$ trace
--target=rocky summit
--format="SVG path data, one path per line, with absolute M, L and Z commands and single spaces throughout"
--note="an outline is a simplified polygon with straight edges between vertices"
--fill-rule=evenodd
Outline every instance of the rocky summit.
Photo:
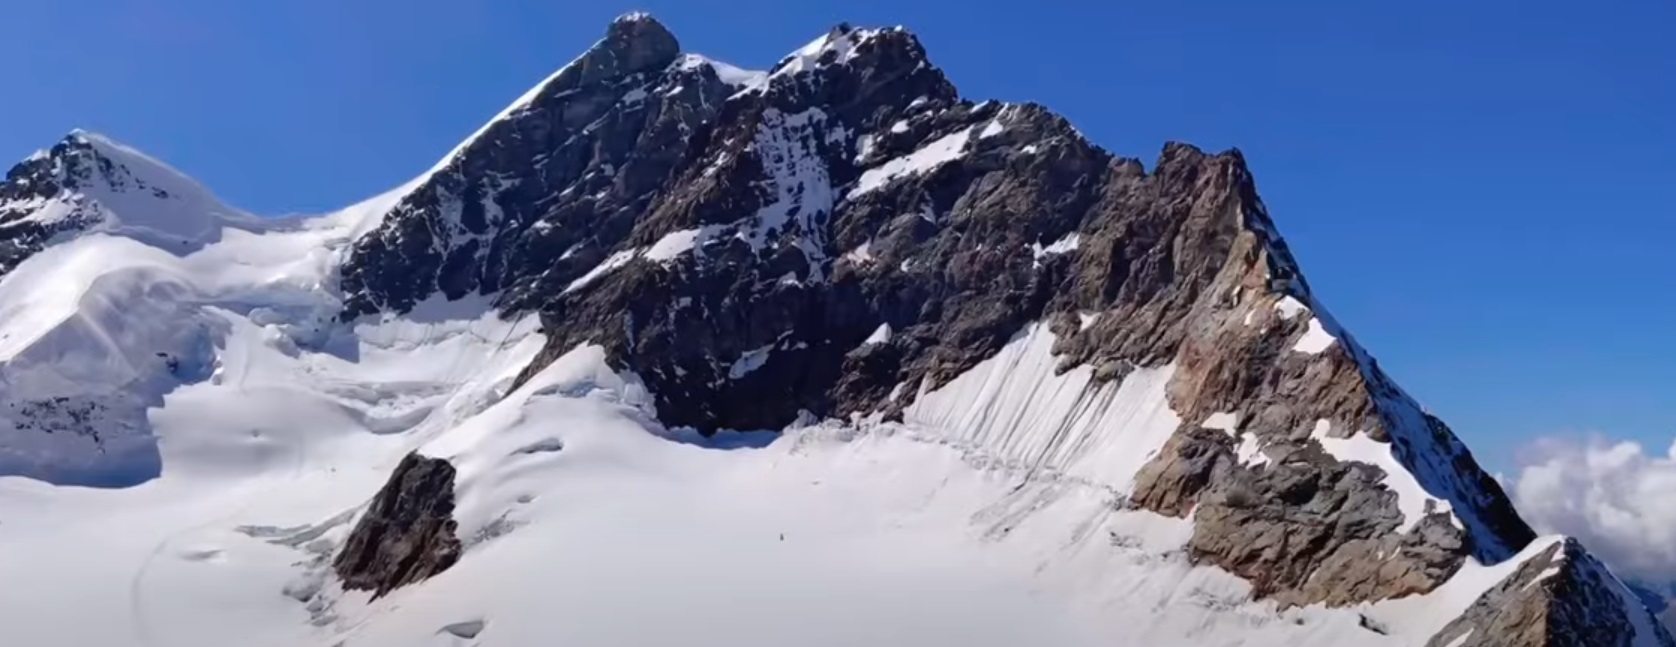
M 474 401 L 458 393 L 369 429 L 382 433 L 475 429 L 503 403 L 557 395 L 628 405 L 651 430 L 702 444 L 761 430 L 784 430 L 796 455 L 825 433 L 911 437 L 959 453 L 961 464 L 1016 480 L 1006 496 L 1026 491 L 1039 499 L 966 511 L 990 541 L 1025 533 L 1024 518 L 1075 491 L 1098 499 L 1099 522 L 1041 531 L 1085 537 L 1108 520 L 1109 550 L 1139 550 L 1156 536 L 1107 518 L 1182 530 L 1157 559 L 1237 580 L 1245 595 L 1202 606 L 1224 616 L 1354 618 L 1356 642 L 1436 647 L 1676 644 L 1609 570 L 1572 539 L 1538 537 L 1448 427 L 1409 397 L 1317 300 L 1263 203 L 1244 155 L 1167 142 L 1152 162 L 1109 154 L 1044 106 L 964 99 L 909 30 L 838 26 L 764 71 L 747 71 L 685 51 L 674 35 L 650 15 L 630 14 L 610 23 L 603 38 L 469 138 L 434 168 L 386 199 L 358 207 L 324 276 L 331 307 L 312 312 L 307 337 L 279 305 L 259 313 L 284 333 L 290 358 L 320 351 L 352 360 L 412 341 L 362 331 L 356 353 L 332 349 L 334 331 L 426 320 L 437 304 L 485 304 L 498 319 L 539 321 L 526 361 L 470 383 L 494 384 Z M 0 189 L 0 272 L 12 271 L 46 248 L 185 195 L 207 228 L 179 238 L 174 254 L 210 249 L 227 227 L 276 236 L 184 180 L 155 188 L 148 162 L 101 138 L 80 134 L 13 169 Z M 455 514 L 456 464 L 407 452 L 335 550 L 340 588 L 387 595 L 474 560 Z M 587 453 L 547 437 L 475 460 L 463 441 L 434 441 L 480 479 L 502 460 L 584 461 Z M 517 490 L 517 502 L 471 531 L 485 543 L 519 526 L 515 513 L 542 493 Z M 338 387 L 343 402 L 382 402 L 392 377 L 367 387 Z M 586 349 L 602 364 L 584 381 L 554 383 Z M 497 482 L 461 493 L 460 506 L 517 489 Z M 1300 636 L 1268 643 L 1231 634 L 1227 644 L 1345 644 Z M 478 361 L 493 364 L 518 333 L 514 326 Z
M 1453 574 L 1467 555 L 1502 561 L 1535 538 L 1496 485 L 1442 423 L 1417 408 L 1317 305 L 1256 192 L 1252 173 L 1238 150 L 1211 155 L 1186 144 L 1169 143 L 1153 165 L 1108 154 L 1044 106 L 963 100 L 909 31 L 839 26 L 761 75 L 742 76 L 680 50 L 673 35 L 648 16 L 614 22 L 601 42 L 544 84 L 533 98 L 466 145 L 356 245 L 344 268 L 347 317 L 408 309 L 427 298 L 490 294 L 504 310 L 537 310 L 549 342 L 525 376 L 581 343 L 596 343 L 647 383 L 663 423 L 702 430 L 784 428 L 805 411 L 821 418 L 876 413 L 898 418 L 919 391 L 936 389 L 997 352 L 1032 322 L 1046 321 L 1055 333 L 1059 370 L 1091 365 L 1099 381 L 1117 380 L 1137 367 L 1177 364 L 1170 404 L 1189 422 L 1143 471 L 1132 504 L 1179 517 L 1197 509 L 1193 555 L 1253 580 L 1258 592 L 1294 603 L 1351 604 L 1428 591 Z M 1430 487 L 1424 520 L 1404 526 L 1398 493 L 1381 483 L 1398 464 Z M 1389 466 L 1340 461 L 1321 447 L 1359 434 L 1396 457 Z M 1236 453 L 1243 434 L 1261 449 L 1242 461 Z M 1217 431 L 1196 424 L 1218 416 L 1228 421 Z

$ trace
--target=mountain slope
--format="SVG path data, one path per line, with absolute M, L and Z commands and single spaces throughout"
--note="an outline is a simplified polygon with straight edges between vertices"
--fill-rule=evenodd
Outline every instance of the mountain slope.
M 1169 143 L 1152 167 L 1104 152 L 1043 106 L 964 101 L 907 30 L 838 27 L 759 73 L 689 54 L 649 15 L 614 20 L 602 41 L 526 94 L 411 184 L 342 213 L 278 224 L 257 223 L 209 198 L 121 207 L 72 168 L 103 168 L 120 146 L 84 133 L 13 170 L 3 188 L 12 254 L 0 291 L 8 401 L 98 402 L 106 414 L 11 412 L 0 432 L 0 471 L 63 484 L 133 485 L 92 491 L 0 478 L 0 502 L 24 531 L 0 537 L 0 578 L 36 580 L 43 564 L 68 564 L 113 518 L 136 529 L 100 555 L 102 567 L 0 602 L 16 640 L 30 644 L 249 644 L 252 632 L 276 645 L 792 643 L 807 644 L 1672 645 L 1624 585 L 1571 539 L 1535 536 L 1447 427 L 1404 394 L 1314 297 L 1262 204 L 1243 156 Z M 64 619 L 76 591 L 118 591 L 87 603 L 130 622 L 78 627 Z M 407 565 L 416 546 L 437 558 L 418 575 Z M 60 218 L 65 207 L 97 202 L 96 217 Z M 171 247 L 160 230 L 203 233 Z
M 260 220 L 224 205 L 198 183 L 153 158 L 97 134 L 76 131 L 47 151 L 42 151 L 12 168 L 0 186 L 0 238 L 6 242 L 0 249 L 0 276 L 14 269 L 21 260 L 45 247 L 55 238 L 97 230 L 118 233 L 169 251 L 190 251 L 214 240 L 225 227 L 261 228 Z

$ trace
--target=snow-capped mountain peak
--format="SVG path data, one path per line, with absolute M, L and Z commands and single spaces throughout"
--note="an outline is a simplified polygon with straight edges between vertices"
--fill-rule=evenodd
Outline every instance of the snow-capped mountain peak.
M 4 230 L 11 245 L 0 250 L 0 275 L 11 270 L 21 259 L 47 243 L 52 237 L 99 231 L 128 235 L 166 249 L 189 252 L 216 238 L 222 227 L 260 227 L 260 220 L 224 204 L 200 184 L 166 164 L 102 135 L 76 129 L 49 150 L 40 151 L 11 168 L 0 187 L 0 230 Z
M 289 227 L 256 227 L 168 167 L 105 139 L 81 133 L 17 167 L 0 190 L 0 249 L 9 250 L 0 307 L 0 475 L 0 579 L 53 582 L 50 590 L 0 591 L 0 617 L 21 644 L 74 645 L 758 644 L 1175 645 L 1456 647 L 1675 644 L 1622 583 L 1572 539 L 1536 536 L 1452 432 L 1399 387 L 1314 295 L 1261 199 L 1245 156 L 1169 142 L 1151 166 L 1104 151 L 1042 105 L 964 100 L 908 30 L 837 27 L 758 73 L 688 53 L 656 18 L 636 12 L 611 21 L 600 41 L 509 105 L 423 176 L 379 198 Z M 193 244 L 171 247 L 157 232 L 200 231 L 178 223 L 206 224 Z M 128 622 L 77 623 L 89 608 Z

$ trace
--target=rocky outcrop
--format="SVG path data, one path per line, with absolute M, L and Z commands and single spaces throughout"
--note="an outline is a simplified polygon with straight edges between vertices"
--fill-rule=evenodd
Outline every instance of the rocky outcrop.
M 1322 603 L 1339 606 L 1430 591 L 1455 573 L 1464 559 L 1463 534 L 1444 513 L 1428 515 L 1407 532 L 1398 531 L 1405 520 L 1394 493 L 1379 484 L 1384 474 L 1376 467 L 1362 463 L 1337 461 L 1316 444 L 1270 447 L 1271 461 L 1255 468 L 1242 465 L 1226 432 L 1197 429 L 1178 433 L 1141 472 L 1133 502 L 1140 507 L 1180 517 L 1194 511 L 1195 528 L 1188 547 L 1193 559 L 1215 564 L 1252 582 L 1255 595 L 1275 598 L 1285 605 Z
M 1670 646 L 1676 643 L 1643 609 L 1628 609 L 1634 613 L 1625 614 L 1626 607 L 1640 604 L 1605 568 L 1572 539 L 1557 542 L 1519 566 L 1515 572 L 1479 597 L 1466 611 L 1429 640 L 1426 647 L 1526 647 L 1570 645 L 1595 647 Z
M 1287 604 L 1351 605 L 1432 591 L 1473 558 L 1489 564 L 1506 560 L 1535 538 L 1501 490 L 1441 421 L 1423 411 L 1319 305 L 1266 211 L 1243 155 L 1168 143 L 1152 166 L 1103 151 L 1042 105 L 965 101 L 906 30 L 838 27 L 762 73 L 745 73 L 680 51 L 673 36 L 649 17 L 634 14 L 615 21 L 598 44 L 469 142 L 356 245 L 343 271 L 347 318 L 382 310 L 403 311 L 428 298 L 486 294 L 505 312 L 540 312 L 547 345 L 524 374 L 525 378 L 581 343 L 593 343 L 647 384 L 662 422 L 701 430 L 781 428 L 801 415 L 899 417 L 921 391 L 934 389 L 988 359 L 1033 321 L 1050 324 L 1061 369 L 1091 366 L 1098 381 L 1120 380 L 1138 367 L 1174 366 L 1167 399 L 1184 425 L 1136 476 L 1129 505 L 1195 521 L 1188 555 L 1251 580 L 1255 594 Z
M 333 567 L 345 590 L 371 590 L 375 599 L 399 587 L 421 581 L 442 572 L 456 563 L 461 555 L 461 543 L 456 534 L 456 522 L 453 518 L 455 470 L 447 460 L 409 453 L 399 464 L 358 521 L 334 561 Z
M 57 235 L 84 229 L 98 222 L 102 217 L 97 204 L 75 193 L 87 182 L 119 180 L 118 170 L 112 162 L 102 157 L 86 139 L 72 135 L 52 147 L 12 167 L 0 184 L 0 277 L 9 272 L 24 260 L 38 252 Z M 51 202 L 64 198 L 66 203 L 52 214 L 43 213 Z

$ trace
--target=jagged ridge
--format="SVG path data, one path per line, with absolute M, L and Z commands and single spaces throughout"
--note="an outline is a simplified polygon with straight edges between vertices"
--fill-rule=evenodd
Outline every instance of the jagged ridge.
M 839 27 L 758 75 L 682 54 L 672 34 L 646 15 L 614 21 L 601 42 L 493 121 L 423 179 L 352 251 L 343 268 L 344 319 L 376 312 L 406 312 L 427 299 L 489 294 L 505 312 L 541 311 L 549 345 L 525 376 L 585 341 L 603 346 L 610 361 L 639 375 L 651 389 L 662 421 L 705 430 L 783 427 L 801 415 L 907 420 L 913 404 L 993 357 L 1036 321 L 1050 327 L 1060 372 L 1091 367 L 1090 395 L 1143 369 L 1168 368 L 1168 405 L 1183 424 L 1133 478 L 1132 506 L 1195 519 L 1190 555 L 1251 580 L 1257 595 L 1289 604 L 1351 605 L 1433 591 L 1472 557 L 1489 563 L 1509 559 L 1534 536 L 1448 428 L 1404 395 L 1312 296 L 1263 207 L 1243 156 L 1168 144 L 1153 168 L 1105 153 L 1043 107 L 962 101 L 910 32 Z M 1544 589 L 1553 607 L 1611 605 L 1598 576 L 1573 589 Z M 1579 628 L 1628 641 L 1629 621 Z M 1545 632 L 1518 644 L 1565 644 Z M 1095 483 L 1118 484 L 1130 475 L 1092 474 Z
M 1043 107 L 963 101 L 908 31 L 838 27 L 740 88 L 681 64 L 675 39 L 647 16 L 614 23 L 605 40 L 567 69 L 609 69 L 586 82 L 550 85 L 525 109 L 464 148 L 431 191 L 462 185 L 460 216 L 416 202 L 397 209 L 380 232 L 362 242 L 346 271 L 354 316 L 378 304 L 401 310 L 439 290 L 451 299 L 472 290 L 498 294 L 502 308 L 541 310 L 550 345 L 526 376 L 581 342 L 597 343 L 648 383 L 664 422 L 703 430 L 777 428 L 800 416 L 901 415 L 916 399 L 993 356 L 1031 321 L 1050 321 L 1063 367 L 1094 365 L 1098 381 L 1119 380 L 1138 367 L 1174 365 L 1169 402 L 1187 424 L 1136 481 L 1136 504 L 1167 514 L 1197 513 L 1192 555 L 1253 580 L 1258 594 L 1291 603 L 1349 604 L 1428 592 L 1453 575 L 1469 555 L 1490 563 L 1507 559 L 1535 537 L 1495 484 L 1441 422 L 1420 410 L 1320 308 L 1269 219 L 1238 150 L 1210 156 L 1186 144 L 1168 144 L 1150 173 L 1136 160 L 1113 157 Z M 507 182 L 539 191 L 510 200 L 498 192 L 485 202 L 512 225 L 490 230 L 493 243 L 441 244 L 437 286 L 384 250 L 459 222 L 472 231 L 472 187 Z M 519 140 L 560 141 L 554 152 L 506 157 Z M 1381 466 L 1350 458 L 1354 446 L 1395 457 Z M 1248 433 L 1262 458 L 1240 457 L 1234 439 Z M 418 284 L 379 280 L 381 274 L 422 279 Z M 475 284 L 446 284 L 476 272 Z

